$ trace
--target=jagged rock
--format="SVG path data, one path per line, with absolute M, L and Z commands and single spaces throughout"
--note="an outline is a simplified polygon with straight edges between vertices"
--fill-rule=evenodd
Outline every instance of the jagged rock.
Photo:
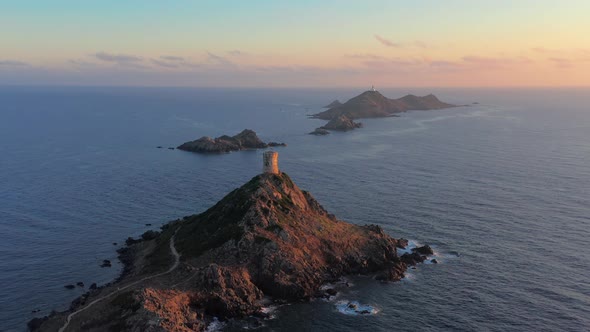
M 69 285 L 65 285 L 64 288 L 69 289 L 73 289 L 76 287 L 72 284 L 67 284 Z
M 328 130 L 321 128 L 316 128 L 316 129 L 308 134 L 313 135 L 317 135 L 319 136 L 331 134 L 330 133 Z
M 89 290 L 94 290 L 98 288 L 96 283 L 92 283 L 89 287 Z
M 329 288 L 325 290 L 326 294 L 330 295 L 328 296 L 333 296 L 337 295 L 337 291 L 336 290 L 332 288 Z
M 80 287 L 84 287 L 84 283 L 82 282 L 77 282 L 76 285 Z
M 426 256 L 421 255 L 417 252 L 412 252 L 414 253 L 407 253 L 403 255 L 400 257 L 401 261 L 407 264 L 408 265 L 415 265 L 418 263 L 422 263 L 426 258 Z
M 288 145 L 285 143 L 273 142 L 269 142 L 268 145 L 270 147 L 285 147 Z
M 141 242 L 143 240 L 137 239 L 133 239 L 132 237 L 128 237 L 125 242 L 127 246 L 133 245 L 133 244 Z
M 105 259 L 100 266 L 101 267 L 111 267 L 112 265 L 110 260 Z
M 410 242 L 406 239 L 400 238 L 402 239 L 398 239 L 397 246 L 397 247 L 401 249 L 405 249 L 408 245 L 409 243 Z
M 425 256 L 433 255 L 434 253 L 433 249 L 428 245 L 424 245 L 424 246 L 412 249 L 412 251 L 416 252 L 422 255 L 427 255 Z

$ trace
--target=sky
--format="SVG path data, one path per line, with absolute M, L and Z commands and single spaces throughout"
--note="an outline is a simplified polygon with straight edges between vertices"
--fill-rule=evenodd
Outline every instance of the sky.
M 106 0 L 0 1 L 0 85 L 91 85 L 230 87 L 352 87 L 376 85 L 386 87 L 551 87 L 590 86 L 590 0 L 497 0 L 329 1 L 276 1 Z

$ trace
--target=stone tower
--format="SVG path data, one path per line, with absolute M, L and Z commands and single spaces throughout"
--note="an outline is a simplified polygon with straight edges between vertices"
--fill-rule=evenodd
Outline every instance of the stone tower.
M 263 173 L 266 173 L 279 174 L 278 161 L 278 152 L 272 151 L 265 151 L 263 154 Z

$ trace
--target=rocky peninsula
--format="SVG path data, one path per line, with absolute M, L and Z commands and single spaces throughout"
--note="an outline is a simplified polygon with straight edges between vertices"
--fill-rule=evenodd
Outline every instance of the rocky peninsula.
M 403 278 L 408 265 L 423 261 L 431 251 L 426 248 L 399 256 L 397 250 L 408 245 L 406 240 L 393 238 L 376 225 L 359 226 L 342 221 L 326 211 L 309 192 L 300 189 L 287 174 L 277 170 L 256 176 L 203 213 L 185 217 L 166 224 L 159 233 L 139 241 L 128 241 L 129 245 L 123 252 L 122 261 L 126 264 L 125 273 L 116 283 L 92 290 L 72 303 L 69 311 L 34 320 L 28 324 L 32 331 L 204 331 L 215 319 L 237 322 L 254 317 L 264 318 L 263 304 L 268 300 L 283 303 L 333 295 L 337 291 L 320 287 L 347 275 L 374 275 L 377 280 L 396 281 Z
M 280 146 L 286 146 L 286 143 L 269 142 L 268 144 L 262 141 L 253 130 L 246 129 L 234 136 L 224 135 L 213 139 L 212 137 L 205 136 L 193 141 L 186 142 L 176 148 L 178 149 L 186 151 L 202 153 L 225 153 L 233 151 L 237 151 L 251 149 L 259 149 Z

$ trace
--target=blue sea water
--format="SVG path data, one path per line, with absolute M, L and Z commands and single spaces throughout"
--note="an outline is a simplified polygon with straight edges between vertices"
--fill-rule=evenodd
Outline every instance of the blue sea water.
M 385 89 L 380 92 L 390 97 L 434 92 L 443 101 L 471 106 L 444 110 L 407 112 L 396 118 L 364 120 L 364 129 L 318 137 L 305 134 L 325 122 L 306 118 L 337 97 L 342 101 L 362 91 L 353 89 L 336 90 L 128 88 L 0 87 L 0 331 L 23 331 L 29 319 L 66 308 L 84 289 L 67 290 L 62 286 L 78 282 L 103 284 L 115 279 L 120 271 L 115 252 L 128 236 L 136 236 L 173 219 L 205 210 L 233 189 L 255 176 L 261 169 L 261 151 L 246 151 L 221 155 L 201 155 L 165 148 L 206 135 L 234 134 L 247 127 L 258 132 L 262 139 L 288 143 L 288 148 L 277 148 L 281 169 L 341 219 L 360 224 L 380 224 L 389 234 L 434 246 L 440 264 L 421 265 L 400 283 L 383 284 L 366 277 L 350 278 L 354 286 L 344 290 L 334 300 L 294 304 L 277 308 L 262 331 L 444 331 L 590 331 L 590 89 Z M 348 300 L 374 309 L 374 315 L 359 316 L 339 310 Z M 104 258 L 114 262 L 112 269 L 98 267 Z

